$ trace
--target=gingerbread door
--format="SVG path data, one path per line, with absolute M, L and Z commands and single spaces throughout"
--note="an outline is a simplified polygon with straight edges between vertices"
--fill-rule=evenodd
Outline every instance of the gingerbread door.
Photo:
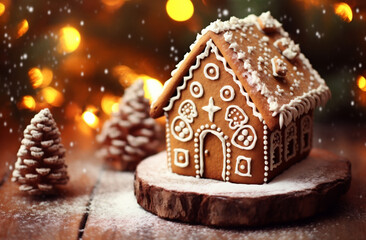
M 225 180 L 226 156 L 226 147 L 225 140 L 220 133 L 216 131 L 208 129 L 206 129 L 201 132 L 199 139 L 200 143 L 199 142 L 200 148 L 201 174 L 201 177 L 220 180 Z

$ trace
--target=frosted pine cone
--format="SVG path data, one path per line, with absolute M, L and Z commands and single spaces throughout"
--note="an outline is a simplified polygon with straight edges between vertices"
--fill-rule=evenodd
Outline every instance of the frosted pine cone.
M 65 150 L 61 142 L 60 133 L 49 109 L 44 109 L 34 116 L 34 117 L 24 131 L 24 137 L 17 155 L 17 160 L 15 164 L 15 168 L 12 175 L 12 181 L 19 184 L 19 190 L 34 195 L 45 193 L 53 193 L 55 185 L 64 184 L 68 182 L 69 178 L 67 174 L 67 167 L 65 164 Z
M 101 134 L 97 137 L 97 141 L 103 144 L 101 152 L 102 157 L 111 163 L 116 169 L 123 170 L 133 171 L 141 160 L 150 155 L 157 153 L 161 148 L 163 144 L 161 127 L 149 116 L 150 105 L 148 99 L 144 98 L 143 81 L 139 80 L 126 90 L 123 99 L 119 105 L 119 111 L 112 115 L 111 119 L 106 121 L 103 127 Z

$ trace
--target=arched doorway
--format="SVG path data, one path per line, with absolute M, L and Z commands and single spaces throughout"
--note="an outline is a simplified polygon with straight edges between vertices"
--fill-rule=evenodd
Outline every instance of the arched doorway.
M 222 134 L 214 130 L 209 129 L 205 129 L 200 133 L 199 140 L 200 162 L 200 173 L 201 177 L 206 178 L 221 180 L 225 181 L 226 157 L 226 145 L 225 140 Z M 218 149 L 221 148 L 221 150 Z

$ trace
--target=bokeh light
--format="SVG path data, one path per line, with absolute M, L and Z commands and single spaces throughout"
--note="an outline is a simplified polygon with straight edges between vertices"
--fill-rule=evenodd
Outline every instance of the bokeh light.
M 109 94 L 105 94 L 107 95 L 104 95 L 101 101 L 101 107 L 104 113 L 108 114 L 106 115 L 110 115 L 113 113 L 118 111 L 120 98 L 116 96 Z
M 30 79 L 31 85 L 32 83 L 33 88 L 37 88 L 41 86 L 43 82 L 43 76 L 41 70 L 38 68 L 32 68 L 28 71 L 28 75 Z
M 144 80 L 144 86 L 145 98 L 149 99 L 150 101 L 151 102 L 158 98 L 161 93 L 163 88 L 163 84 L 158 80 L 145 75 L 140 76 L 140 78 Z
M 18 24 L 17 29 L 17 38 L 19 38 L 23 36 L 28 30 L 29 28 L 29 24 L 27 20 L 25 19 L 23 20 Z
M 101 0 L 102 3 L 111 10 L 115 10 L 121 7 L 125 2 L 125 0 Z
M 0 3 L 0 16 L 4 14 L 3 13 L 5 12 L 5 5 L 2 3 Z
M 53 77 L 53 73 L 51 69 L 47 68 L 43 68 L 42 70 L 39 68 L 32 68 L 28 71 L 28 75 L 33 88 L 39 88 L 48 86 L 52 81 Z
M 79 46 L 81 41 L 81 37 L 79 31 L 73 27 L 67 26 L 68 27 L 63 27 L 60 31 L 60 47 L 63 52 L 70 53 L 76 50 Z
M 353 18 L 353 13 L 351 8 L 347 3 L 341 2 L 339 3 L 335 3 L 334 6 L 334 10 L 337 15 L 341 17 L 344 21 L 349 22 L 351 22 Z
M 181 22 L 189 20 L 193 15 L 194 11 L 194 7 L 192 2 L 189 0 L 168 0 L 166 6 L 166 10 L 170 18 L 174 19 L 173 20 Z
M 357 80 L 357 85 L 359 88 L 361 90 L 365 92 L 366 92 L 366 80 L 364 76 L 359 76 Z
M 36 106 L 36 102 L 34 98 L 32 96 L 28 95 L 27 95 L 23 97 L 19 105 L 19 108 L 24 109 L 34 110 Z
M 57 90 L 52 87 L 47 87 L 43 89 L 42 90 L 42 95 L 45 101 L 49 104 L 53 106 L 57 107 L 61 106 L 64 100 L 63 95 Z
M 99 125 L 99 119 L 95 114 L 93 110 L 94 109 L 87 109 L 87 110 L 83 112 L 82 117 L 83 121 L 89 126 L 93 128 L 97 128 Z

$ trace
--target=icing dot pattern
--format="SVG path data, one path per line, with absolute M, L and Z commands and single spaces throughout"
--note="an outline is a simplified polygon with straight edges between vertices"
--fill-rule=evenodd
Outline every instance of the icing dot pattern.
M 177 116 L 173 121 L 172 123 L 171 130 L 172 135 L 178 140 L 184 142 L 186 142 L 192 139 L 193 135 L 193 131 L 190 125 L 183 117 Z
M 255 130 L 251 125 L 244 125 L 237 129 L 233 136 L 232 140 L 232 144 L 237 147 L 241 149 L 248 150 L 250 150 L 254 148 L 256 143 L 257 138 Z

